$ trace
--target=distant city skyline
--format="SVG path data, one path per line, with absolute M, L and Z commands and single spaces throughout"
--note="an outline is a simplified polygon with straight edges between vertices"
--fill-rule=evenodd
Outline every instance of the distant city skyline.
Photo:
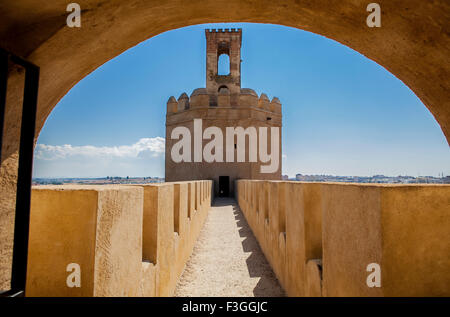
M 443 184 L 450 184 L 450 175 L 446 176 L 441 175 L 437 177 L 429 176 L 422 176 L 416 177 L 404 175 L 402 176 L 387 176 L 383 175 L 365 176 L 354 176 L 316 175 L 310 175 L 296 174 L 295 177 L 289 177 L 286 175 L 282 175 L 282 180 L 294 180 L 304 182 L 335 182 L 358 183 L 379 183 L 402 184 L 416 184 L 420 183 Z M 56 185 L 67 184 L 88 184 L 92 185 L 113 184 L 136 184 L 162 182 L 165 178 L 151 177 L 146 176 L 144 177 L 114 177 L 106 176 L 108 177 L 88 178 L 33 178 L 33 185 L 45 185 L 52 184 Z
M 67 93 L 50 115 L 39 137 L 35 152 L 34 177 L 62 177 L 151 176 L 164 177 L 164 124 L 167 98 L 175 94 L 175 99 L 183 92 L 190 94 L 194 88 L 205 86 L 204 28 L 239 27 L 243 28 L 242 57 L 242 87 L 254 88 L 258 94 L 264 92 L 280 98 L 283 105 L 283 173 L 293 177 L 298 173 L 313 175 L 371 176 L 381 174 L 389 176 L 408 175 L 412 176 L 450 174 L 450 150 L 442 131 L 429 111 L 408 87 L 379 65 L 347 47 L 318 35 L 290 28 L 264 24 L 233 23 L 197 25 L 163 33 L 138 45 L 98 68 Z

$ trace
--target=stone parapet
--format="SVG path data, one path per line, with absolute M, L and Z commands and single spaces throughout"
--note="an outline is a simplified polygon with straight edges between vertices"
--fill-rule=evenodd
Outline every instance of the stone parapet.
M 450 227 L 450 185 L 408 185 L 311 183 L 272 181 L 238 180 L 236 192 L 239 204 L 263 251 L 283 287 L 289 296 L 450 296 L 450 242 L 448 238 Z M 366 271 L 371 262 L 380 266 L 381 287 L 367 287 L 367 278 L 372 271 Z
M 188 182 L 166 183 L 147 185 L 100 185 L 94 186 L 80 185 L 38 186 L 33 188 L 32 195 L 28 265 L 26 296 L 172 296 L 176 283 L 192 250 L 211 204 L 212 181 L 190 181 Z M 67 279 L 71 272 L 66 269 L 70 263 L 78 264 L 81 272 L 81 287 L 68 287 Z

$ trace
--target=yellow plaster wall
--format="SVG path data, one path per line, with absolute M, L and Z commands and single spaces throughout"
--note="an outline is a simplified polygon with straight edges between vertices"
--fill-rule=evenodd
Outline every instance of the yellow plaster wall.
M 391 185 L 320 183 L 305 183 L 295 182 L 239 180 L 237 184 L 238 202 L 264 253 L 283 287 L 290 296 L 450 296 L 450 185 Z M 365 282 L 369 273 L 366 269 L 369 263 L 378 263 L 381 268 L 381 287 L 369 288 Z
M 82 185 L 38 186 L 33 188 L 30 227 L 30 239 L 26 296 L 171 296 L 205 220 L 211 204 L 212 181 L 193 181 L 186 182 L 145 185 L 112 185 L 90 186 Z M 70 273 L 65 271 L 68 263 L 78 263 L 81 268 L 81 287 L 68 288 L 65 280 Z M 177 210 L 179 226 L 179 233 L 174 232 L 174 205 L 180 206 Z M 188 217 L 188 204 L 193 202 L 194 197 L 198 198 L 196 208 L 191 210 L 191 218 Z M 191 200 L 187 199 L 190 186 Z

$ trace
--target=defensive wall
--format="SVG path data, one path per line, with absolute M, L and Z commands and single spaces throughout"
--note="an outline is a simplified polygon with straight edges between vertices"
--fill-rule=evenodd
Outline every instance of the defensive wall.
M 240 89 L 240 93 L 234 96 L 236 100 L 233 104 L 231 91 L 227 89 L 220 90 L 218 95 L 212 97 L 217 98 L 217 106 L 210 106 L 211 97 L 206 88 L 196 88 L 189 97 L 186 93 L 182 93 L 177 100 L 172 95 L 167 102 L 165 161 L 165 180 L 170 181 L 182 181 L 200 179 L 210 179 L 214 180 L 215 195 L 219 195 L 219 175 L 228 176 L 230 181 L 230 192 L 234 193 L 234 180 L 239 179 L 253 179 L 280 180 L 282 167 L 281 146 L 282 106 L 280 101 L 276 96 L 270 100 L 264 92 L 259 96 L 254 90 L 247 88 Z M 222 162 L 185 162 L 177 163 L 172 160 L 171 149 L 180 140 L 171 138 L 172 131 L 178 127 L 187 127 L 194 137 L 194 119 L 202 118 L 203 129 L 210 127 L 217 127 L 221 129 L 225 142 L 226 127 L 241 127 L 245 129 L 249 127 L 268 127 L 268 149 L 271 145 L 271 127 L 279 127 L 278 142 L 279 146 L 278 169 L 272 173 L 261 173 L 261 166 L 270 163 L 250 162 L 247 158 L 246 162 L 225 162 L 225 154 Z M 245 149 L 246 157 L 249 157 L 249 141 L 245 141 Z M 211 140 L 202 138 L 202 149 Z M 194 153 L 194 142 L 191 142 L 191 153 Z
M 180 118 L 177 116 L 172 117 L 173 114 L 180 113 L 186 114 L 185 110 L 196 109 L 208 109 L 213 110 L 222 107 L 231 107 L 230 96 L 230 91 L 226 89 L 221 90 L 218 94 L 217 99 L 217 107 L 210 107 L 210 94 L 208 94 L 206 88 L 196 88 L 189 97 L 185 92 L 179 96 L 178 100 L 171 96 L 167 103 L 167 109 L 168 123 L 179 122 Z M 241 88 L 240 92 L 238 95 L 238 103 L 231 109 L 246 108 L 262 111 L 277 116 L 272 119 L 281 125 L 281 101 L 275 96 L 271 101 L 265 93 L 263 93 L 259 96 L 253 89 L 247 88 Z M 266 121 L 266 117 L 262 114 L 259 118 L 263 121 Z
M 196 181 L 142 185 L 81 185 L 37 186 L 33 188 L 32 195 L 28 265 L 26 296 L 171 296 L 188 259 L 211 206 L 212 180 Z M 81 272 L 81 287 L 68 287 L 67 280 L 69 273 L 66 267 L 72 263 L 78 264 Z
M 267 259 L 288 296 L 450 296 L 450 243 L 448 239 L 450 195 L 450 185 L 394 185 L 317 183 L 253 180 L 237 180 L 236 185 L 236 196 L 243 212 Z M 26 296 L 171 296 L 206 218 L 212 200 L 212 181 L 190 181 L 147 185 L 81 185 L 37 186 L 33 188 L 30 228 L 30 242 Z M 81 269 L 81 287 L 67 287 L 67 265 L 77 263 Z M 366 269 L 371 262 L 380 266 L 381 287 L 368 287 L 366 282 L 370 272 Z
M 450 225 L 450 185 L 393 185 L 318 183 L 308 183 L 277 181 L 238 180 L 235 194 L 241 208 L 266 257 L 283 287 L 289 296 L 450 296 L 450 241 L 448 237 Z M 372 263 L 380 264 L 381 287 L 368 287 L 366 281 L 369 274 L 366 267 Z

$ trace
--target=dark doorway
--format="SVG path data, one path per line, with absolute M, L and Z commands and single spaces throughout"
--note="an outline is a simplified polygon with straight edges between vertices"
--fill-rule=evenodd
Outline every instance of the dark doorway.
M 219 176 L 219 197 L 229 197 L 229 176 Z

